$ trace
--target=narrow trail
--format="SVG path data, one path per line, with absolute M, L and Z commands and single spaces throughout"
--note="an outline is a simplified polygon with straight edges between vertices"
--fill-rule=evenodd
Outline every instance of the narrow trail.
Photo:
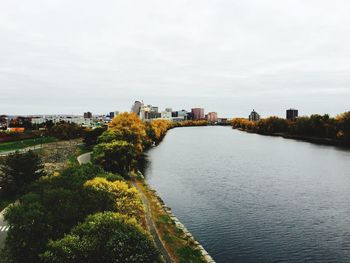
M 149 204 L 148 200 L 142 191 L 133 180 L 131 181 L 133 185 L 138 191 L 141 197 L 141 199 L 145 207 L 146 211 L 146 218 L 147 224 L 149 227 L 151 235 L 152 235 L 157 247 L 162 255 L 163 259 L 166 263 L 172 263 L 174 262 L 165 248 L 159 236 L 152 218 L 150 205 Z

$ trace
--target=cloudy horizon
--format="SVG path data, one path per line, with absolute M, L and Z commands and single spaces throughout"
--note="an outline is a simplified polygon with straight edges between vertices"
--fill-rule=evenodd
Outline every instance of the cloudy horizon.
M 335 115 L 349 110 L 350 85 L 350 18 L 348 14 L 350 2 L 344 0 L 326 1 L 279 0 L 211 1 L 204 0 L 154 1 L 85 1 L 49 0 L 18 1 L 3 0 L 0 5 L 0 114 L 82 114 L 85 110 L 101 115 L 114 110 L 129 111 L 134 100 L 142 100 L 147 104 L 157 105 L 161 108 L 170 107 L 176 110 L 204 107 L 206 111 L 217 111 L 222 117 L 247 116 L 253 108 L 263 116 L 277 115 L 283 117 L 287 108 L 298 108 L 301 116 L 314 113 Z

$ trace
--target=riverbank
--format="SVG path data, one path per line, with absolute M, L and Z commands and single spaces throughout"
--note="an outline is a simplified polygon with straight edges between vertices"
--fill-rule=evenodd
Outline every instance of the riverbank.
M 141 195 L 145 197 L 149 206 L 153 222 L 155 222 L 156 227 L 155 229 L 164 247 L 168 253 L 175 262 L 210 263 L 215 263 L 215 262 L 208 253 L 172 212 L 171 209 L 164 202 L 155 190 L 151 189 L 149 185 L 142 179 L 138 179 L 133 181 L 134 186 L 137 188 Z
M 164 202 L 157 194 L 155 190 L 151 189 L 147 183 L 143 180 L 143 175 L 141 173 L 133 176 L 130 182 L 138 191 L 145 207 L 147 225 L 152 236 L 166 263 L 176 262 L 177 263 L 185 262 L 202 263 L 215 263 L 215 262 L 208 253 L 185 227 L 172 213 L 170 208 L 166 206 Z M 87 152 L 77 157 L 79 164 L 87 163 L 91 163 L 91 152 Z
M 337 146 L 337 147 L 350 148 L 350 143 L 345 143 L 344 141 L 336 140 L 328 138 L 312 137 L 306 136 L 296 135 L 285 133 L 265 133 L 246 130 L 239 128 L 232 128 L 243 132 L 244 132 L 257 134 L 267 136 L 282 137 L 287 139 L 291 139 L 308 142 L 322 145 Z

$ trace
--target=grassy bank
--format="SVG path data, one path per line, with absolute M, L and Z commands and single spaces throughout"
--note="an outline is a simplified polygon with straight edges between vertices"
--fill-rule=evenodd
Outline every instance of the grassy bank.
M 203 263 L 207 262 L 203 257 L 194 240 L 188 236 L 179 228 L 178 228 L 173 220 L 169 215 L 163 208 L 161 203 L 154 191 L 149 188 L 147 184 L 144 181 L 140 180 L 137 183 L 139 189 L 141 190 L 148 200 L 151 207 L 153 221 L 156 223 L 157 231 L 164 245 L 169 253 L 176 262 L 181 263 Z
M 0 143 L 0 153 L 3 152 L 18 150 L 25 148 L 43 144 L 57 141 L 57 139 L 53 137 L 41 137 L 43 138 L 38 138 L 28 139 L 10 142 L 6 142 Z

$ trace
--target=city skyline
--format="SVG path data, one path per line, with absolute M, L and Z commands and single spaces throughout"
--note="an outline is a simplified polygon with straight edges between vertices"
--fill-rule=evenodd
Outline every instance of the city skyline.
M 301 116 L 315 113 L 335 115 L 349 110 L 348 101 L 350 94 L 349 58 L 350 50 L 350 18 L 347 13 L 350 3 L 344 0 L 328 1 L 285 1 L 269 0 L 261 2 L 257 0 L 233 2 L 229 1 L 191 1 L 149 1 L 123 2 L 107 1 L 103 3 L 80 1 L 48 1 L 39 0 L 29 1 L 3 1 L 0 13 L 0 114 L 77 114 L 88 110 L 102 114 L 116 108 L 121 111 L 129 111 L 130 100 L 142 99 L 164 108 L 169 106 L 176 108 L 202 107 L 226 117 L 244 116 L 254 108 L 263 116 L 277 115 L 282 117 L 286 108 L 299 108 Z

